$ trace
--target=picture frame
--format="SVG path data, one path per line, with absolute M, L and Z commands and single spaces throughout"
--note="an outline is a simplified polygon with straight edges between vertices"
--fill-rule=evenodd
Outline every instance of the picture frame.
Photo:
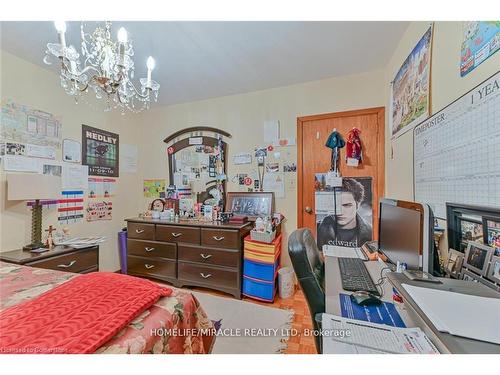
M 444 270 L 446 274 L 453 278 L 459 279 L 464 259 L 464 253 L 461 252 L 454 249 L 449 249 L 448 254 L 448 258 L 445 264 Z
M 494 249 L 494 256 L 500 256 L 500 217 L 496 216 L 483 216 L 483 221 L 484 243 L 486 244 Z
M 483 222 L 481 217 L 476 218 L 472 217 L 465 216 L 459 218 L 460 241 L 461 241 L 460 250 L 466 251 L 469 242 L 473 242 L 483 244 L 484 242 L 484 227 Z
M 265 217 L 263 216 L 271 217 L 274 212 L 274 192 L 228 192 L 227 195 L 226 211 L 232 212 L 234 215 L 243 216 L 247 216 L 250 221 L 254 221 L 259 217 Z
M 477 273 L 482 276 L 486 276 L 487 268 L 493 253 L 493 248 L 473 241 L 469 241 L 465 254 L 464 259 L 463 266 L 468 269 Z
M 491 281 L 495 283 L 500 284 L 500 256 L 492 256 L 491 260 L 486 277 Z
M 475 282 L 479 282 L 480 276 L 477 275 L 472 272 L 467 270 L 468 269 L 464 269 L 461 275 L 461 280 L 466 281 Z

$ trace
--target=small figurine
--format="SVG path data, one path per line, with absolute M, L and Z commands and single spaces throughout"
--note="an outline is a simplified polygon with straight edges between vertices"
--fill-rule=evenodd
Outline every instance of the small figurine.
M 54 248 L 53 247 L 53 237 L 52 232 L 56 231 L 55 230 L 52 225 L 49 225 L 49 228 L 46 230 L 44 231 L 48 232 L 48 236 L 45 245 L 50 249 Z

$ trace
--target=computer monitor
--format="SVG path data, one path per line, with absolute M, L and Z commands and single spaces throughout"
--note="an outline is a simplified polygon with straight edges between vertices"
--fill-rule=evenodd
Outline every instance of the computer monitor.
M 387 259 L 391 263 L 396 264 L 397 262 L 406 263 L 408 269 L 418 270 L 419 269 L 435 275 L 435 268 L 436 263 L 434 249 L 434 218 L 429 205 L 413 202 L 383 198 L 380 200 L 379 215 L 379 250 Z

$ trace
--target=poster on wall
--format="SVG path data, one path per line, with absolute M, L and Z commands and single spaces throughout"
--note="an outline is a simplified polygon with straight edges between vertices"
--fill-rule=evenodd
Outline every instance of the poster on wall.
M 283 173 L 265 173 L 264 176 L 262 183 L 263 183 L 263 191 L 268 192 L 273 192 L 276 199 L 277 198 L 284 198 L 285 196 L 284 177 Z
M 77 141 L 70 139 L 64 139 L 63 142 L 63 155 L 62 157 L 65 162 L 78 163 L 82 162 L 81 161 L 81 143 Z
M 166 187 L 166 183 L 165 179 L 148 179 L 143 181 L 143 194 L 145 198 L 165 198 Z
M 88 177 L 88 198 L 108 198 L 114 196 L 115 194 L 117 180 L 114 178 L 110 178 Z
M 121 144 L 120 147 L 120 160 L 119 164 L 121 173 L 136 173 L 138 169 L 138 148 L 136 145 L 126 144 Z
M 112 202 L 108 201 L 99 201 L 95 202 L 89 202 L 86 211 L 86 221 L 112 220 Z
M 46 147 L 48 149 L 60 149 L 61 145 L 62 125 L 60 119 L 49 113 L 24 105 L 10 101 L 1 102 L 0 131 L 0 137 L 3 141 L 15 144 L 27 144 Z
M 82 125 L 82 164 L 89 166 L 89 175 L 111 177 L 119 177 L 119 135 L 114 133 L 84 125 Z
M 491 56 L 500 49 L 500 21 L 463 21 L 460 66 L 460 73 L 462 77 L 466 75 Z
M 342 180 L 342 188 L 335 188 L 335 194 L 330 194 L 332 200 L 335 195 L 337 201 L 329 206 L 333 208 L 337 207 L 337 214 L 331 212 L 316 215 L 317 236 L 318 246 L 322 250 L 324 245 L 328 245 L 358 248 L 364 243 L 372 240 L 373 222 L 372 191 L 372 177 L 344 177 Z M 324 194 L 330 191 L 321 191 L 322 183 L 315 183 L 316 193 Z
M 77 223 L 82 221 L 84 216 L 83 213 L 83 198 L 84 192 L 81 190 L 64 190 L 61 192 L 62 198 L 58 200 L 58 220 L 60 224 L 68 224 Z
M 432 38 L 432 27 L 431 25 L 406 59 L 398 71 L 392 83 L 391 94 L 391 110 L 390 116 L 392 137 L 396 138 L 410 130 L 417 124 L 429 116 L 430 110 L 430 73 Z

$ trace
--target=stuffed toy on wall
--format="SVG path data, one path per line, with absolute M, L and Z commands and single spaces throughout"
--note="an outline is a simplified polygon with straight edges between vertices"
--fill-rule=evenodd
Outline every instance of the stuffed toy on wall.
M 346 155 L 346 159 L 347 165 L 356 166 L 362 162 L 362 146 L 360 136 L 361 131 L 354 127 L 349 131 L 347 136 Z

